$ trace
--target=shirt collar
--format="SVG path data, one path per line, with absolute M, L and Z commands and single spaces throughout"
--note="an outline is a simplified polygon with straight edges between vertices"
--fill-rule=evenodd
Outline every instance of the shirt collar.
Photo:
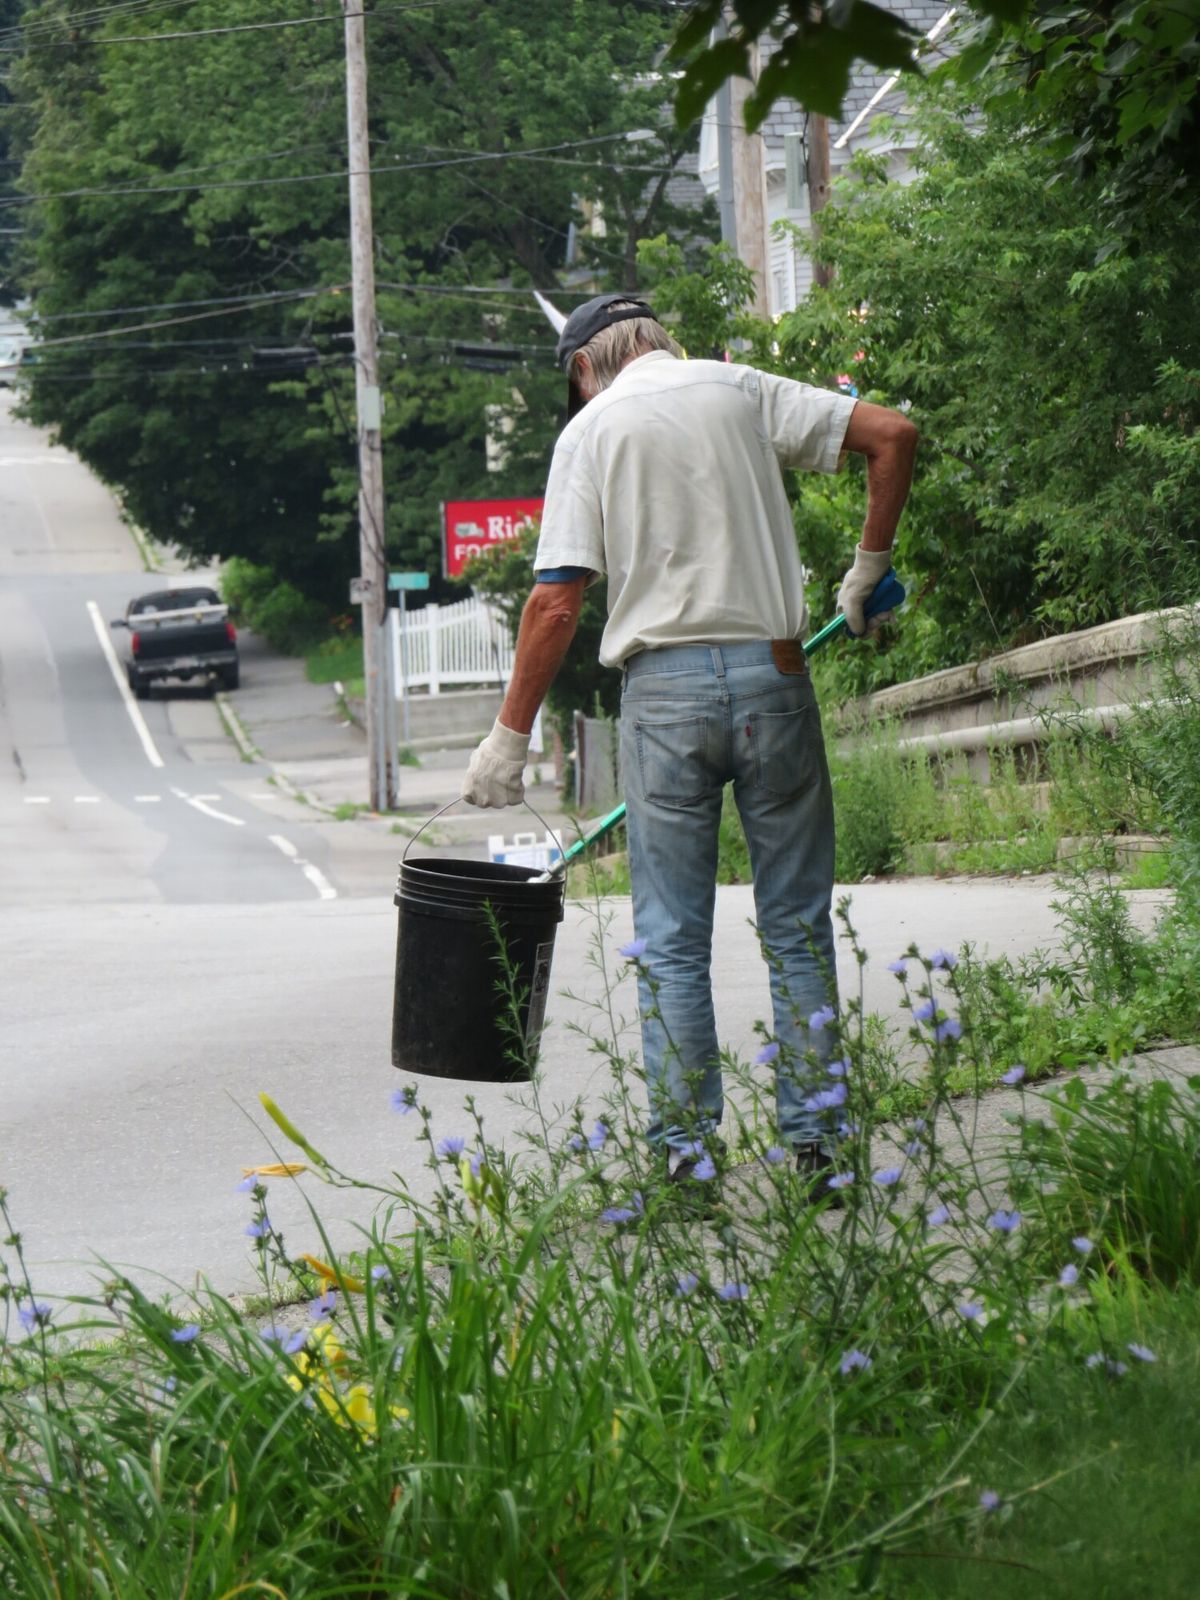
M 620 370 L 617 376 L 609 386 L 610 391 L 623 381 L 626 376 L 645 364 L 666 360 L 678 360 L 670 351 L 662 350 L 652 350 L 637 357 Z

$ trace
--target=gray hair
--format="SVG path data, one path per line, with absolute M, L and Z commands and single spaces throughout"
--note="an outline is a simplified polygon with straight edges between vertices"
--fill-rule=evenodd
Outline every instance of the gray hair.
M 577 363 L 580 355 L 586 355 L 596 384 L 602 390 L 609 387 L 629 358 L 663 349 L 679 359 L 683 357 L 683 350 L 659 322 L 649 317 L 635 317 L 609 325 L 572 356 L 568 368 L 568 377 L 573 382 L 578 378 Z M 614 309 L 618 309 L 632 302 L 616 302 Z

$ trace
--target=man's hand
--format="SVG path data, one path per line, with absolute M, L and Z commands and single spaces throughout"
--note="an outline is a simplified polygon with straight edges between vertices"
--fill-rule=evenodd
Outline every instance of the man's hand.
M 519 733 L 506 726 L 497 719 L 491 731 L 474 752 L 461 791 L 461 797 L 470 803 L 483 808 L 498 808 L 521 803 L 524 797 L 523 776 L 531 735 Z
M 892 620 L 894 613 L 887 611 L 868 618 L 864 615 L 864 607 L 879 583 L 891 568 L 893 555 L 890 550 L 877 551 L 867 550 L 860 545 L 856 550 L 854 565 L 844 578 L 837 597 L 837 609 L 845 614 L 849 631 L 857 637 L 873 634 L 885 623 Z

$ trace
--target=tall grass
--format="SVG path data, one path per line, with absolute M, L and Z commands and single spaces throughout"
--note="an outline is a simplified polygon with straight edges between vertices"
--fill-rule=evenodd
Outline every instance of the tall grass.
M 895 1067 L 853 999 L 821 1025 L 836 1033 L 838 1070 L 812 1083 L 826 1106 L 838 1182 L 811 1193 L 777 1143 L 760 1073 L 735 1064 L 726 1148 L 709 1147 L 713 1176 L 678 1190 L 640 1139 L 642 1084 L 607 1023 L 637 962 L 607 948 L 601 922 L 596 960 L 612 974 L 593 1038 L 614 1084 L 601 1112 L 535 1099 L 527 1150 L 498 1149 L 470 1101 L 457 1125 L 436 1126 L 415 1085 L 395 1091 L 394 1113 L 416 1119 L 437 1187 L 420 1205 L 402 1180 L 377 1188 L 355 1182 L 265 1098 L 285 1147 L 246 1180 L 248 1219 L 269 1305 L 299 1280 L 311 1302 L 253 1318 L 211 1288 L 159 1302 L 123 1274 L 92 1295 L 44 1304 L 26 1278 L 19 1232 L 7 1221 L 4 1346 L 0 1354 L 0 1590 L 33 1600 L 260 1594 L 300 1597 L 704 1597 L 893 1594 L 893 1563 L 913 1547 L 969 1541 L 990 1481 L 974 1463 L 993 1429 L 1014 1425 L 1032 1390 L 1112 1343 L 1103 1251 L 1083 1258 L 1070 1243 L 1076 1212 L 1013 1203 L 1039 1152 L 1014 1144 L 1015 1176 L 974 1144 L 972 1107 L 948 1092 L 976 1058 L 958 960 L 945 952 L 896 962 L 902 1003 L 909 1008 L 907 1091 L 918 1109 L 900 1122 L 879 1116 Z M 277 1183 L 357 1188 L 380 1207 L 353 1261 L 334 1261 L 314 1204 L 309 1248 L 287 1249 L 268 1219 Z M 1005 1476 L 1010 1498 L 1035 1481 L 1017 1461 Z M 784 1070 L 817 1071 L 764 1041 Z

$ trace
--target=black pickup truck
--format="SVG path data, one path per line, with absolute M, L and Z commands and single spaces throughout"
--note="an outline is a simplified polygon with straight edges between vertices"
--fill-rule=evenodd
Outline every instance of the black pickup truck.
M 239 661 L 236 630 L 228 618 L 228 609 L 215 591 L 205 586 L 154 592 L 131 600 L 123 617 L 112 622 L 113 629 L 128 629 L 129 641 L 125 664 L 129 684 L 139 699 L 148 699 L 152 682 L 172 677 L 186 681 L 198 677 L 209 679 L 226 689 L 236 689 L 239 681 Z

